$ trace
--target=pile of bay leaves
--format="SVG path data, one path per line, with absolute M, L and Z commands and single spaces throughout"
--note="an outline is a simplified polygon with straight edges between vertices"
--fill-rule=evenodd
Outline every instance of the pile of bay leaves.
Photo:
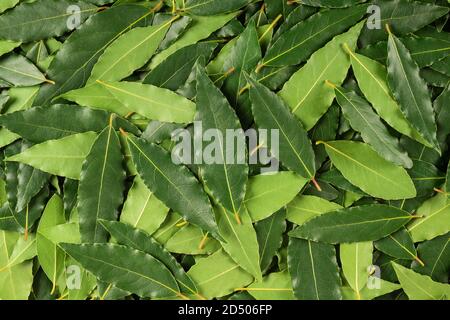
M 0 299 L 280 299 L 287 300 L 450 299 L 450 185 L 448 137 L 450 130 L 450 34 L 445 31 L 450 5 L 448 0 L 160 0 L 0 0 Z M 231 129 L 277 132 L 278 141 L 259 141 L 257 148 L 244 147 L 248 155 L 265 149 L 278 164 L 279 170 L 267 173 L 262 163 L 176 163 L 173 158 L 174 132 L 193 133 L 195 121 L 224 134 Z M 226 147 L 219 137 L 216 152 L 224 156 Z

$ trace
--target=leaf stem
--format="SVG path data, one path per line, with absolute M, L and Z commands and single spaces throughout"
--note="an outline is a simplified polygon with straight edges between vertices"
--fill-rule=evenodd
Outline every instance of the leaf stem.
M 415 256 L 414 258 L 423 268 L 425 265 L 425 263 L 417 256 Z
M 325 84 L 330 87 L 334 89 L 336 89 L 337 86 L 335 84 L 328 80 L 325 80 Z
M 198 249 L 200 250 L 204 249 L 204 247 L 208 238 L 208 234 L 209 234 L 207 231 L 206 233 L 203 237 L 199 244 Z
M 235 210 L 234 214 L 236 221 L 238 224 L 239 225 L 243 224 L 242 223 L 238 212 L 236 211 Z
M 282 17 L 283 17 L 282 14 L 279 14 L 274 20 L 268 27 L 263 34 L 259 37 L 258 41 L 261 42 L 264 37 L 271 31 Z
M 231 68 L 227 70 L 224 74 L 214 81 L 214 84 L 229 76 L 230 74 L 234 73 L 236 69 L 234 68 L 236 67 L 231 67 Z
M 315 187 L 319 192 L 322 192 L 322 189 L 319 184 L 314 177 L 311 179 L 311 181 Z
M 385 25 L 386 31 L 387 31 L 389 35 L 393 35 L 390 28 L 389 24 L 387 24 Z
M 25 223 L 24 240 L 27 241 L 28 239 L 28 228 L 29 220 L 28 222 L 29 218 L 29 207 L 27 204 L 26 209 L 26 219 Z
M 125 137 L 127 138 L 128 137 L 128 133 L 126 131 L 121 128 L 119 128 L 120 133 Z

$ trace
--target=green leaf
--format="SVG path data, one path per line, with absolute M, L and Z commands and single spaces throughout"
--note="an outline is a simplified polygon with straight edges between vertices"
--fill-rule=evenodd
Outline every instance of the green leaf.
M 179 254 L 196 255 L 212 254 L 222 247 L 221 246 L 220 243 L 214 239 L 208 236 L 208 234 L 203 231 L 199 228 L 191 224 L 184 225 L 184 222 L 180 222 L 174 226 L 177 230 L 165 243 L 165 247 L 168 251 Z
M 133 73 L 137 69 L 141 68 L 151 58 L 158 48 L 160 43 L 164 37 L 171 24 L 174 19 L 172 19 L 161 25 L 135 28 L 127 32 L 121 36 L 110 45 L 99 58 L 92 71 L 90 77 L 87 82 L 87 85 L 91 84 L 98 80 L 107 81 L 120 81 Z
M 135 5 L 124 5 L 105 10 L 95 15 L 78 30 L 75 31 L 64 43 L 61 48 L 57 53 L 48 70 L 48 76 L 56 83 L 53 85 L 46 85 L 41 87 L 33 105 L 36 106 L 45 106 L 49 105 L 52 99 L 68 91 L 82 87 L 86 83 L 87 78 L 99 57 L 110 44 L 130 28 L 145 25 L 146 19 L 153 13 L 141 6 Z
M 64 211 L 62 199 L 56 194 L 48 201 L 39 224 L 37 231 L 36 241 L 38 261 L 43 270 L 52 284 L 52 294 L 54 293 L 57 286 L 61 293 L 65 287 L 64 278 L 64 272 L 65 268 L 64 264 L 65 254 L 56 243 L 47 238 L 44 234 L 47 230 L 54 227 L 65 223 Z
M 254 23 L 250 23 L 244 31 L 239 36 L 223 65 L 222 73 L 226 74 L 230 70 L 234 70 L 231 74 L 227 76 L 223 85 L 223 92 L 229 99 L 230 103 L 236 110 L 239 116 L 245 120 L 248 118 L 251 119 L 251 107 L 248 102 L 248 93 L 244 94 L 242 90 L 247 84 L 243 73 L 250 73 L 256 66 L 262 57 L 261 49 L 258 40 L 258 34 Z
M 272 39 L 275 40 L 282 34 L 286 32 L 293 27 L 298 23 L 308 18 L 312 15 L 318 11 L 318 9 L 314 7 L 300 4 L 288 14 L 284 17 L 285 20 L 279 27 L 276 31 Z M 269 0 L 268 7 L 267 11 L 270 11 L 271 5 L 273 1 Z M 285 2 L 278 1 L 281 5 L 286 6 Z
M 253 277 L 242 269 L 222 250 L 220 250 L 215 253 L 205 258 L 200 259 L 187 273 L 194 281 L 197 284 L 200 294 L 207 298 L 221 297 L 230 294 L 237 288 L 244 287 L 253 281 Z
M 288 234 L 292 237 L 302 238 L 314 241 L 320 241 L 333 244 L 338 243 L 346 243 L 370 241 L 374 241 L 382 238 L 396 231 L 412 219 L 412 216 L 407 212 L 398 208 L 379 204 L 373 204 L 341 209 L 322 214 L 308 221 Z
M 248 80 L 251 85 L 250 92 L 250 96 L 252 104 L 252 109 L 256 123 L 259 129 L 273 130 L 274 129 L 279 131 L 279 152 L 275 156 L 290 170 L 308 179 L 314 179 L 315 172 L 314 153 L 306 131 L 301 124 L 290 112 L 287 107 L 279 97 L 264 86 L 249 77 Z M 268 149 L 273 151 L 270 143 Z
M 435 281 L 444 283 L 448 283 L 450 266 L 450 233 L 445 234 L 428 241 L 419 244 L 417 248 L 418 253 L 424 265 L 417 262 L 413 262 L 412 269 L 421 274 L 429 276 Z
M 371 300 L 378 297 L 382 296 L 402 288 L 399 284 L 389 282 L 374 276 L 369 276 L 368 282 L 375 282 L 379 283 L 379 287 L 375 285 L 369 288 L 366 285 L 359 293 L 359 297 L 357 294 L 351 287 L 345 286 L 341 288 L 342 294 L 344 300 Z
M 133 161 L 139 174 L 147 187 L 167 206 L 178 212 L 188 221 L 211 233 L 213 236 L 218 237 L 218 231 L 211 205 L 207 196 L 194 176 L 185 166 L 173 164 L 169 154 L 161 147 L 127 135 L 127 140 L 132 156 Z
M 98 7 L 82 1 L 68 0 L 41 0 L 33 3 L 23 2 L 13 9 L 0 16 L 0 38 L 18 41 L 29 42 L 48 38 L 61 35 L 71 30 L 71 26 L 70 21 L 74 24 L 72 29 L 78 26 L 74 17 L 74 12 L 67 10 L 71 5 L 79 7 L 79 20 L 80 24 L 97 11 Z
M 133 248 L 148 254 L 162 262 L 172 273 L 179 285 L 181 292 L 188 294 L 197 294 L 198 292 L 196 286 L 185 272 L 183 268 L 169 252 L 155 240 L 146 233 L 132 227 L 132 226 L 118 222 L 108 221 L 103 220 L 101 223 L 105 228 L 119 243 Z
M 132 82 L 106 82 L 98 80 L 98 83 L 103 86 L 123 105 L 131 112 L 135 112 L 147 118 L 165 122 L 188 123 L 192 122 L 195 111 L 195 106 L 193 102 L 173 92 L 163 88 L 159 88 L 155 86 Z
M 281 246 L 283 241 L 283 234 L 286 229 L 286 224 L 285 219 L 286 215 L 285 210 L 282 209 L 265 219 L 260 221 L 255 224 L 255 229 L 259 246 L 260 266 L 263 272 L 269 268 L 274 257 L 276 253 Z
M 287 205 L 287 220 L 299 225 L 303 224 L 310 219 L 327 212 L 334 211 L 342 208 L 343 207 L 333 202 L 330 202 L 322 198 L 310 195 L 299 195 L 292 201 Z
M 340 245 L 340 258 L 342 266 L 342 270 L 346 280 L 350 286 L 355 292 L 358 300 L 361 299 L 360 291 L 365 287 L 368 281 L 369 273 L 369 268 L 372 264 L 372 260 L 373 242 L 366 242 L 344 243 Z
M 72 90 L 59 96 L 59 97 L 69 101 L 73 101 L 81 106 L 104 110 L 116 113 L 122 116 L 125 116 L 131 113 L 133 111 L 119 101 L 105 86 L 99 83 L 95 83 L 88 86 L 78 89 Z
M 257 281 L 261 281 L 262 277 L 260 263 L 259 248 L 256 233 L 253 227 L 251 219 L 246 210 L 241 210 L 239 213 L 239 222 L 235 219 L 231 213 L 221 207 L 216 209 L 216 218 L 220 234 L 223 238 L 222 247 L 231 257 L 238 264 L 249 273 L 254 276 Z
M 363 5 L 345 9 L 327 10 L 317 13 L 305 20 L 297 24 L 281 35 L 269 48 L 260 66 L 283 66 L 299 64 L 307 59 L 310 55 L 321 47 L 328 41 L 335 36 L 343 32 L 360 20 L 366 12 L 367 6 Z
M 377 250 L 381 251 L 391 256 L 399 259 L 414 260 L 418 261 L 421 265 L 423 262 L 417 257 L 417 252 L 410 234 L 405 228 L 401 228 L 401 229 L 394 233 L 382 239 L 375 242 L 374 244 Z
M 18 178 L 17 193 L 17 197 L 16 210 L 19 212 L 23 210 L 29 203 L 34 196 L 39 193 L 42 188 L 49 178 L 48 174 L 29 166 L 25 164 L 20 164 L 18 169 L 17 180 Z M 30 146 L 23 143 L 22 146 L 22 150 L 24 150 Z
M 293 172 L 287 171 L 268 174 L 262 174 L 254 176 L 249 179 L 245 200 L 245 205 L 253 221 L 258 221 L 268 217 L 290 202 L 300 191 L 304 187 L 308 181 Z
M 0 56 L 1 56 L 12 51 L 13 50 L 21 44 L 21 42 L 17 42 L 6 40 L 0 40 Z
M 244 151 L 239 143 L 235 143 L 234 139 L 225 141 L 224 138 L 228 135 L 230 131 L 239 133 L 243 136 L 243 132 L 238 118 L 226 99 L 219 90 L 208 77 L 204 71 L 197 65 L 197 93 L 196 102 L 197 108 L 196 121 L 201 121 L 203 130 L 213 130 L 215 134 L 212 143 L 214 146 L 214 158 L 210 152 L 211 160 L 204 165 L 201 165 L 201 174 L 203 181 L 214 198 L 226 209 L 235 214 L 239 211 L 244 200 L 246 185 L 248 177 L 248 166 L 246 162 Z
M 295 300 L 293 293 L 292 285 L 290 275 L 286 270 L 281 272 L 275 272 L 271 273 L 264 277 L 261 283 L 255 282 L 246 288 L 245 288 L 247 292 L 253 296 L 257 300 Z
M 0 78 L 10 83 L 14 86 L 20 87 L 23 86 L 31 86 L 45 82 L 53 83 L 51 81 L 46 79 L 44 75 L 39 71 L 39 69 L 23 56 L 15 54 L 10 54 L 0 59 Z
M 289 272 L 292 278 L 292 285 L 295 297 L 302 300 L 341 300 L 341 295 L 340 289 L 341 281 L 339 275 L 339 270 L 336 259 L 336 254 L 334 246 L 327 244 L 300 239 L 290 238 L 288 248 L 288 260 Z
M 217 45 L 213 43 L 203 42 L 191 45 L 181 48 L 168 57 L 149 72 L 149 74 L 144 78 L 143 83 L 152 85 L 171 90 L 175 90 L 185 83 L 188 78 L 197 59 L 202 56 L 208 60 Z
M 107 242 L 107 234 L 99 224 L 99 219 L 110 220 L 116 220 L 118 215 L 118 208 L 121 204 L 123 200 L 123 194 L 125 174 L 122 165 L 123 159 L 120 142 L 117 134 L 111 124 L 103 130 L 97 137 L 92 146 L 83 164 L 80 179 L 78 193 L 78 203 L 77 207 L 79 218 L 81 238 L 83 242 Z
M 385 24 L 389 24 L 394 32 L 399 35 L 411 33 L 418 30 L 434 21 L 447 13 L 449 9 L 429 3 L 425 3 L 417 1 L 401 0 L 395 0 L 389 1 L 377 0 L 372 3 L 377 5 L 380 11 L 379 13 L 379 18 L 380 28 L 372 28 L 366 27 L 363 31 L 361 38 L 361 42 L 363 46 L 383 40 L 387 39 L 387 35 L 384 29 Z M 378 16 L 374 16 L 371 21 L 373 23 L 378 21 L 374 21 Z
M 415 243 L 426 240 L 430 240 L 440 235 L 445 234 L 450 231 L 450 203 L 445 194 L 439 194 L 426 201 L 418 208 L 416 213 L 420 218 L 410 223 L 407 227 Z
M 28 260 L 33 259 L 37 255 L 36 240 L 36 236 L 32 234 L 29 234 L 26 240 L 23 236 L 19 236 L 9 257 L 9 262 L 4 266 L 0 267 L 0 271 L 5 271 L 6 268 L 10 268 L 14 266 L 18 265 Z M 11 233 L 5 232 L 6 236 Z
M 66 257 L 65 264 L 66 269 L 67 277 L 66 281 L 72 285 L 68 287 L 68 300 L 85 300 L 89 298 L 92 291 L 93 291 L 97 284 L 96 278 L 90 273 L 86 270 L 71 257 Z M 80 277 L 77 279 L 78 275 Z M 73 283 L 70 282 L 73 281 Z M 79 286 L 76 285 L 79 284 Z
M 413 128 L 401 111 L 399 106 L 391 94 L 387 81 L 387 71 L 384 66 L 362 55 L 355 53 L 350 50 L 347 50 L 351 60 L 352 68 L 358 83 L 358 85 L 365 97 L 372 105 L 379 115 L 384 120 L 393 128 L 399 132 L 412 138 L 426 145 L 429 145 L 427 141 L 423 139 L 416 129 Z
M 387 61 L 388 71 L 388 84 L 392 91 L 394 96 L 399 103 L 400 109 L 413 126 L 429 144 L 439 151 L 440 148 L 436 136 L 437 131 L 431 99 L 425 81 L 419 76 L 419 68 L 412 58 L 408 50 L 399 39 L 390 32 L 388 44 L 388 57 Z
M 6 230 L 11 231 L 15 231 L 23 233 L 28 233 L 33 226 L 34 222 L 41 216 L 42 212 L 49 195 L 48 188 L 45 187 L 33 198 L 26 208 L 19 212 L 14 209 L 9 202 L 5 202 L 1 208 L 0 206 L 0 228 Z
M 345 178 L 353 184 L 372 196 L 388 200 L 395 200 L 399 199 L 412 198 L 416 196 L 416 190 L 410 177 L 404 169 L 389 162 L 382 158 L 370 147 L 366 144 L 358 142 L 348 141 L 332 141 L 330 142 L 323 142 L 330 157 L 332 162 Z
M 120 216 L 120 221 L 131 225 L 136 228 L 143 230 L 149 234 L 153 234 L 165 220 L 169 209 L 147 188 L 142 180 L 139 176 L 136 176 L 132 186 L 129 191 Z
M 39 89 L 38 85 L 33 87 L 14 88 L 8 89 L 8 94 L 9 98 L 8 102 L 4 107 L 4 112 L 5 114 L 27 109 L 30 107 Z
M 401 38 L 402 42 L 410 52 L 411 56 L 416 62 L 420 68 L 426 67 L 431 65 L 435 62 L 445 58 L 450 53 L 450 43 L 447 41 L 430 37 L 405 37 Z M 366 47 L 359 50 L 359 53 L 371 58 L 382 64 L 386 64 L 387 54 L 387 42 L 383 41 Z
M 310 6 L 312 6 L 330 8 L 340 8 L 353 6 L 366 1 L 367 0 L 302 0 L 302 4 Z
M 73 105 L 53 105 L 48 107 L 37 107 L 0 116 L 0 123 L 11 131 L 18 134 L 23 138 L 35 143 L 41 143 L 48 140 L 58 139 L 79 133 L 91 131 L 100 132 L 107 126 L 111 114 L 104 111 L 78 107 Z M 136 134 L 140 134 L 140 130 L 123 118 L 115 117 L 112 122 L 116 128 L 120 127 Z
M 325 79 L 337 84 L 341 84 L 344 80 L 348 72 L 350 65 L 349 58 L 342 47 L 345 43 L 354 49 L 360 31 L 363 25 L 363 21 L 352 28 L 346 33 L 337 36 L 322 48 L 316 51 L 302 68 L 294 74 L 279 93 L 291 110 L 301 121 L 307 130 L 311 129 L 324 114 L 331 105 L 335 95 L 334 90 L 325 84 Z
M 116 244 L 66 244 L 61 244 L 61 246 L 68 254 L 82 265 L 86 269 L 103 281 L 110 283 L 119 288 L 136 294 L 141 297 L 159 298 L 172 296 L 174 295 L 183 296 L 179 291 L 176 280 L 164 264 L 150 255 L 140 251 Z
M 33 274 L 32 270 L 33 264 L 32 262 L 24 262 L 16 264 L 12 263 L 14 258 L 13 257 L 14 251 L 21 246 L 19 239 L 18 241 L 19 234 L 0 230 L 0 299 L 5 300 L 24 300 L 28 299 L 32 288 L 33 278 Z
M 361 98 L 357 93 L 339 87 L 335 87 L 335 91 L 336 97 L 344 115 L 347 119 L 354 130 L 360 132 L 363 140 L 374 148 L 380 156 L 391 162 L 406 168 L 410 168 L 414 165 L 406 152 L 401 148 L 399 141 L 390 134 L 387 128 L 365 99 Z
M 448 197 L 450 201 L 450 160 L 447 166 L 447 174 L 445 176 L 445 185 L 444 189 L 446 193 L 447 191 L 447 199 Z
M 50 140 L 33 146 L 21 153 L 8 158 L 7 161 L 13 161 L 27 164 L 40 170 L 48 173 L 79 180 L 83 162 L 87 155 L 97 135 L 92 132 L 86 132 L 72 135 L 56 140 Z
M 20 0 L 4 0 L 0 5 L 0 13 L 1 13 L 8 9 L 12 8 L 19 3 Z
M 196 15 L 204 15 L 206 16 L 220 14 L 228 12 L 237 10 L 246 5 L 254 1 L 255 0 L 229 0 L 225 1 L 219 0 L 187 0 L 185 6 L 184 11 L 185 10 Z
M 208 37 L 215 31 L 223 26 L 237 15 L 237 13 L 229 13 L 229 14 L 209 16 L 190 16 L 193 20 L 192 24 L 188 32 L 185 33 L 176 41 L 168 48 L 160 52 L 154 56 L 149 66 L 152 70 L 158 65 L 167 58 L 179 50 L 185 47 L 195 43 Z
M 439 300 L 446 297 L 450 296 L 450 285 L 434 282 L 430 277 L 419 274 L 396 263 L 392 263 L 401 285 L 403 290 L 404 290 L 410 300 Z

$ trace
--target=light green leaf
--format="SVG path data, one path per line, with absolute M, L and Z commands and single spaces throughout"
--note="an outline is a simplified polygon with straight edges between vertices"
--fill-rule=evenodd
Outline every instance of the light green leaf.
M 149 234 L 153 234 L 165 220 L 169 209 L 147 188 L 142 180 L 139 176 L 136 176 L 130 191 L 129 191 L 120 216 L 120 221 L 131 225 L 136 228 L 143 230 Z
M 350 286 L 356 293 L 358 300 L 361 298 L 360 291 L 366 286 L 369 275 L 369 268 L 372 264 L 373 242 L 357 242 L 355 243 L 344 243 L 340 245 L 340 258 L 342 266 L 342 270 L 345 277 Z
M 221 207 L 216 209 L 216 218 L 220 234 L 223 238 L 222 246 L 224 249 L 232 258 L 236 262 L 245 270 L 255 277 L 257 281 L 261 281 L 262 277 L 260 265 L 259 248 L 256 233 L 253 227 L 251 219 L 246 210 L 244 209 L 239 211 L 239 223 L 232 214 Z
M 445 194 L 439 194 L 426 201 L 418 208 L 416 213 L 420 218 L 410 223 L 407 227 L 412 237 L 414 242 L 420 242 L 426 240 L 430 240 L 440 235 L 442 235 L 450 231 L 450 203 Z
M 359 298 L 357 294 L 351 287 L 347 286 L 341 288 L 344 300 L 371 300 L 377 297 L 382 296 L 391 292 L 401 289 L 401 286 L 398 284 L 389 282 L 379 278 L 370 275 L 368 282 L 370 283 L 374 283 L 370 288 L 367 286 L 362 289 L 359 293 Z M 380 285 L 376 285 L 377 282 Z
M 98 80 L 97 82 L 104 86 L 119 102 L 132 112 L 135 112 L 149 119 L 165 122 L 188 123 L 193 121 L 195 110 L 195 104 L 189 100 L 169 90 L 150 85 L 133 82 L 107 82 Z
M 48 229 L 65 223 L 64 211 L 62 199 L 57 195 L 55 194 L 49 201 L 46 206 L 39 224 L 37 231 L 36 243 L 37 247 L 37 254 L 39 262 L 43 270 L 53 285 L 51 292 L 54 293 L 57 287 L 62 292 L 65 285 L 65 277 L 64 272 L 65 268 L 64 264 L 65 254 L 56 243 L 47 238 L 43 233 Z
M 264 277 L 261 283 L 255 282 L 246 288 L 244 289 L 257 300 L 295 300 L 293 293 L 292 284 L 290 275 L 288 271 L 284 271 L 280 272 L 275 272 L 271 273 Z
M 388 200 L 395 200 L 408 198 L 412 198 L 416 196 L 416 190 L 412 181 L 407 172 L 401 167 L 395 165 L 387 161 L 376 153 L 371 147 L 366 144 L 358 142 L 341 140 L 343 141 L 338 141 L 322 142 L 325 146 L 327 152 L 330 157 L 332 162 L 345 178 L 363 191 L 373 196 Z
M 244 287 L 253 281 L 253 277 L 242 269 L 222 250 L 220 250 L 215 253 L 205 258 L 199 260 L 187 273 L 194 281 L 197 285 L 199 291 L 204 297 L 209 298 L 221 297 L 234 292 L 236 288 Z
M 8 53 L 13 50 L 21 44 L 21 42 L 16 42 L 8 40 L 0 40 L 0 56 L 4 55 L 4 54 Z
M 253 221 L 258 221 L 266 218 L 290 202 L 300 191 L 306 184 L 308 180 L 292 172 L 286 171 L 269 174 L 262 174 L 254 176 L 249 179 L 245 201 L 245 205 Z
M 171 24 L 176 19 L 174 18 L 161 25 L 135 28 L 122 35 L 109 46 L 100 57 L 93 69 L 90 77 L 87 82 L 87 86 L 98 80 L 107 81 L 119 81 L 125 78 L 141 67 L 151 58 L 158 48 L 160 43 L 164 37 Z
M 169 238 L 165 244 L 165 248 L 169 251 L 174 253 L 183 254 L 194 255 L 207 254 L 211 254 L 215 252 L 221 248 L 220 243 L 214 239 L 208 236 L 208 234 L 204 232 L 199 228 L 193 225 L 189 224 L 178 228 L 179 229 L 173 236 Z M 181 221 L 180 224 L 184 224 Z
M 295 115 L 299 118 L 307 130 L 311 129 L 326 112 L 332 103 L 335 97 L 334 90 L 325 84 L 326 79 L 339 85 L 343 82 L 348 72 L 350 65 L 350 61 L 342 46 L 347 43 L 350 47 L 355 48 L 359 34 L 364 23 L 362 22 L 351 28 L 347 33 L 337 36 L 323 47 L 315 52 L 304 66 L 289 79 L 279 94 L 287 104 Z
M 27 164 L 40 170 L 45 172 L 78 180 L 79 179 L 83 161 L 86 157 L 97 135 L 92 132 L 87 132 L 69 136 L 56 140 L 50 140 L 43 143 L 32 146 L 23 152 L 6 159 L 9 161 L 14 161 Z
M 340 209 L 342 208 L 342 206 L 319 197 L 310 195 L 299 195 L 292 201 L 287 205 L 287 220 L 299 225 L 301 225 L 312 218 L 324 213 Z
M 450 285 L 441 283 L 435 282 L 429 277 L 424 275 L 419 274 L 410 269 L 404 267 L 396 263 L 392 263 L 396 274 L 399 280 L 403 290 L 404 290 L 410 300 L 440 300 L 449 296 L 450 294 Z
M 355 53 L 348 48 L 347 51 L 350 56 L 352 68 L 360 88 L 365 97 L 369 101 L 380 116 L 384 120 L 393 128 L 399 132 L 427 145 L 429 145 L 411 125 L 401 111 L 399 106 L 391 94 L 387 81 L 387 69 L 381 64 L 362 55 Z

